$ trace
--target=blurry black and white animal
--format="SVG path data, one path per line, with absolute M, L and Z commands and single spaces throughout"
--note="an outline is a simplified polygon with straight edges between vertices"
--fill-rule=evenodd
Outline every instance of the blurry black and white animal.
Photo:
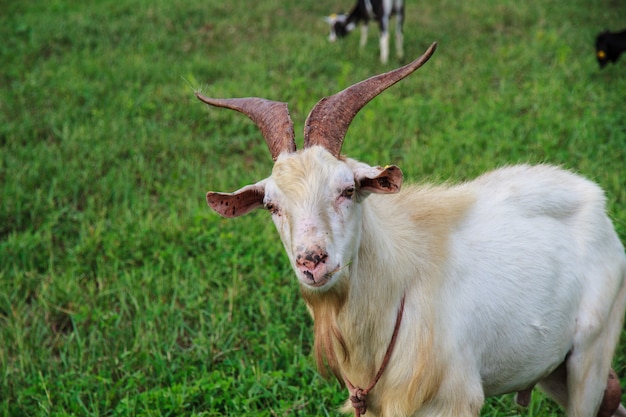
M 361 30 L 360 47 L 363 48 L 367 41 L 369 19 L 375 20 L 379 24 L 380 32 L 380 59 L 382 63 L 387 63 L 389 55 L 389 27 L 390 17 L 396 15 L 396 50 L 398 58 L 404 58 L 403 39 L 404 0 L 358 0 L 349 14 L 332 14 L 324 19 L 330 24 L 330 30 L 329 39 L 332 43 L 339 37 L 343 37 L 353 30 L 359 24 L 361 24 Z
M 621 53 L 626 51 L 626 29 L 619 32 L 615 32 L 605 31 L 599 34 L 596 38 L 596 57 L 599 64 L 600 68 L 604 68 L 609 62 L 616 63 Z

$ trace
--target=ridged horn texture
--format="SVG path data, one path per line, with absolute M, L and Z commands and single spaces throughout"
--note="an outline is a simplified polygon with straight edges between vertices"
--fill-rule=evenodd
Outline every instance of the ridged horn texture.
M 321 145 L 337 158 L 340 156 L 341 148 L 348 128 L 353 119 L 363 106 L 379 94 L 396 83 L 409 75 L 422 66 L 432 55 L 436 49 L 438 43 L 434 42 L 423 55 L 411 63 L 395 70 L 372 77 L 351 86 L 338 93 L 320 100 L 311 111 L 306 120 L 304 131 L 304 148 L 316 145 Z
M 290 153 L 296 151 L 295 137 L 293 123 L 288 111 L 287 103 L 273 101 L 261 98 L 252 97 L 248 98 L 216 99 L 206 97 L 199 93 L 196 93 L 196 97 L 203 102 L 209 105 L 231 109 L 242 113 L 248 116 L 259 128 L 266 142 L 274 161 L 275 161 L 281 153 L 286 152 Z

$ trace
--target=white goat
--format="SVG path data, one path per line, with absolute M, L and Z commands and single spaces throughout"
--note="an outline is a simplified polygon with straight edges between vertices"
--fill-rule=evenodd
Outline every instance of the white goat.
M 361 22 L 361 29 L 360 48 L 365 47 L 367 41 L 369 20 L 372 19 L 378 23 L 380 30 L 380 60 L 384 64 L 388 62 L 389 50 L 389 25 L 391 16 L 396 15 L 396 52 L 399 59 L 404 58 L 403 39 L 404 0 L 357 0 L 357 2 L 348 15 L 342 14 L 333 14 L 325 18 L 326 22 L 330 25 L 329 41 L 333 42 L 339 37 L 343 37 L 353 30 Z
M 374 167 L 340 155 L 341 145 L 352 118 L 373 97 L 419 68 L 435 50 L 434 43 L 422 57 L 407 66 L 363 81 L 319 102 L 306 120 L 304 150 L 296 152 L 293 129 L 286 104 L 257 98 L 213 99 L 196 94 L 206 104 L 237 110 L 249 116 L 261 129 L 275 161 L 271 176 L 231 194 L 208 192 L 207 203 L 222 216 L 235 217 L 264 206 L 271 214 L 314 320 L 316 358 L 322 372 L 326 365 L 349 386 L 356 416 L 370 410 L 372 416 L 478 416 L 485 397 L 519 391 L 518 402 L 525 404 L 535 383 L 565 408 L 569 417 L 624 416 L 626 411 L 620 404 L 621 389 L 610 364 L 622 326 L 626 300 L 626 260 L 623 247 L 605 211 L 605 196 L 600 188 L 584 178 L 553 166 L 514 166 L 493 171 L 473 181 L 454 186 L 407 186 L 400 191 L 403 176 L 398 166 Z

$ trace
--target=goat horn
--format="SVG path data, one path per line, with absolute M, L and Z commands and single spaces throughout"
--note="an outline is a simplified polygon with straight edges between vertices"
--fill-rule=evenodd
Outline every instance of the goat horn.
M 242 113 L 248 116 L 259 128 L 267 144 L 274 162 L 282 152 L 296 152 L 295 137 L 293 123 L 288 110 L 287 103 L 273 101 L 265 99 L 253 97 L 248 98 L 216 99 L 206 97 L 199 93 L 196 93 L 196 97 L 203 102 L 209 105 L 231 109 Z
M 423 55 L 411 63 L 395 70 L 372 77 L 351 86 L 338 93 L 320 100 L 313 108 L 306 119 L 304 131 L 304 148 L 319 144 L 324 147 L 335 156 L 339 157 L 346 132 L 351 122 L 358 112 L 371 100 L 383 91 L 409 75 L 420 67 L 431 57 L 438 45 L 435 41 Z

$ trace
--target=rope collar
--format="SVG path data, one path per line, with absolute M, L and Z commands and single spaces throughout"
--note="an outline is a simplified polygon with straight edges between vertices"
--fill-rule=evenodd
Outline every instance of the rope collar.
M 395 324 L 391 340 L 379 369 L 371 383 L 364 389 L 354 386 L 345 375 L 343 377 L 350 394 L 349 398 L 355 411 L 355 417 L 360 417 L 367 412 L 367 396 L 377 383 L 381 377 L 388 363 L 394 348 L 401 323 L 403 315 L 405 299 L 406 294 L 403 294 L 400 305 L 398 310 Z

